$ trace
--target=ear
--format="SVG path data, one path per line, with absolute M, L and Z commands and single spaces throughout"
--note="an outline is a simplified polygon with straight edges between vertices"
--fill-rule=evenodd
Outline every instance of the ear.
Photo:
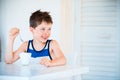
M 30 27 L 29 29 L 31 30 L 29 31 L 33 33 L 33 29 L 35 28 Z

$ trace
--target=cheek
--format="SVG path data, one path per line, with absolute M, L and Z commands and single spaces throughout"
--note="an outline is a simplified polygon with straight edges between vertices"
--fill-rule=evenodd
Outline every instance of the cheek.
M 52 33 L 48 32 L 44 32 L 40 35 L 50 35 Z
M 51 33 L 51 31 L 48 31 L 49 36 Z
M 50 33 L 48 33 L 44 35 L 49 36 L 50 36 Z
M 35 32 L 35 33 L 32 34 L 36 37 L 40 37 L 41 36 L 40 32 L 39 34 Z

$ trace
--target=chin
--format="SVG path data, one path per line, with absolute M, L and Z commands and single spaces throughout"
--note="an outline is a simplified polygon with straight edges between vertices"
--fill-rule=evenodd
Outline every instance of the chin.
M 48 40 L 46 39 L 47 40 L 42 40 L 43 44 L 44 43 Z

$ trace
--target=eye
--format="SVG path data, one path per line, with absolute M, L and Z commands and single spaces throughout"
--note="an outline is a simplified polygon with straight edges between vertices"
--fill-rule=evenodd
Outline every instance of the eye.
M 51 30 L 51 28 L 47 29 L 50 30 Z
M 43 30 L 44 32 L 45 28 L 43 28 L 39 30 Z

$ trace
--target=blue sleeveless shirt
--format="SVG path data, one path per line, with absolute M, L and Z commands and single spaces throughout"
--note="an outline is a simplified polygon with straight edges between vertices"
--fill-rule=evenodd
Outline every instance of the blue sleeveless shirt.
M 28 45 L 27 52 L 31 53 L 31 57 L 33 58 L 42 57 L 50 56 L 49 57 L 52 61 L 52 58 L 50 54 L 49 49 L 50 41 L 52 40 L 47 40 L 47 41 L 43 49 L 39 51 L 36 51 L 33 45 L 33 40 L 29 40 Z

